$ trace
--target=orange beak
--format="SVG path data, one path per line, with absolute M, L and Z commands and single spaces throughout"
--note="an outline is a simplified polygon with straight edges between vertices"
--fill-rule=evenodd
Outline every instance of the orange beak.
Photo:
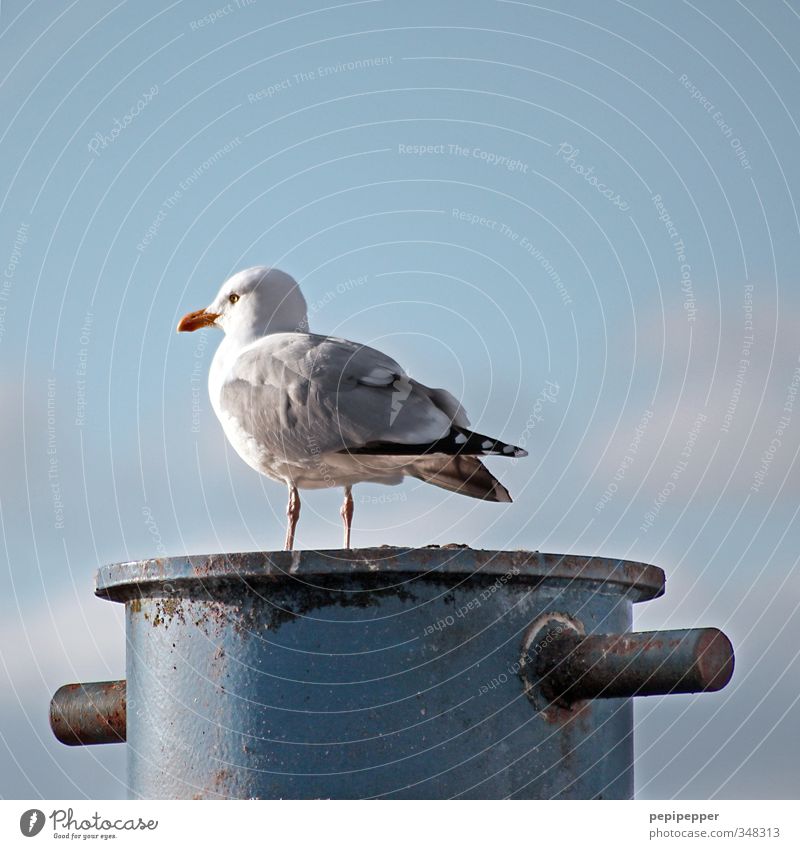
M 177 332 L 191 332 L 200 328 L 213 325 L 220 314 L 208 312 L 203 309 L 186 314 L 180 321 L 177 327 Z

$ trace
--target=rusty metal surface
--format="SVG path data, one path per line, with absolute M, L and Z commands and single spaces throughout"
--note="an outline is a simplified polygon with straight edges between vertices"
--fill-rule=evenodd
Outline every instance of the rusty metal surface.
M 713 628 L 581 636 L 573 631 L 564 631 L 543 646 L 532 665 L 544 695 L 556 703 L 571 705 L 582 699 L 613 698 L 718 691 L 728 684 L 733 674 L 734 654 L 732 644 L 722 632 Z
M 536 617 L 550 609 L 569 610 L 589 633 L 629 630 L 633 600 L 655 596 L 663 590 L 663 573 L 654 567 L 597 558 L 446 548 L 417 550 L 380 549 L 357 552 L 270 553 L 171 559 L 110 567 L 101 572 L 98 593 L 126 601 L 128 695 L 138 708 L 128 715 L 128 765 L 131 796 L 149 798 L 630 798 L 633 788 L 632 701 L 605 699 L 556 717 L 533 709 L 520 676 L 520 640 Z
M 519 577 L 530 580 L 593 581 L 606 585 L 615 593 L 624 587 L 635 602 L 655 598 L 664 593 L 664 572 L 653 565 L 609 558 L 522 551 L 493 551 L 477 550 L 459 545 L 410 549 L 386 546 L 372 549 L 280 552 L 258 552 L 181 556 L 105 565 L 97 572 L 96 595 L 118 601 L 125 601 L 152 586 L 167 583 L 177 591 L 183 587 L 196 588 L 199 578 L 207 588 L 217 583 L 272 582 L 285 578 L 323 579 L 362 575 L 395 575 L 400 580 L 407 575 L 502 575 L 517 569 Z
M 524 552 L 475 551 L 460 545 L 410 550 L 389 547 L 356 551 L 270 552 L 177 557 L 111 565 L 99 571 L 96 594 L 126 604 L 128 705 L 127 720 L 129 793 L 137 798 L 631 798 L 633 791 L 633 704 L 630 698 L 587 699 L 567 705 L 532 700 L 524 645 L 537 655 L 569 629 L 587 637 L 630 632 L 633 603 L 663 594 L 664 572 L 646 564 L 604 558 Z M 695 643 L 695 676 L 716 682 L 719 669 Z M 541 622 L 552 624 L 552 633 L 531 642 Z
M 126 682 L 122 680 L 64 685 L 54 695 L 50 704 L 50 723 L 53 733 L 60 742 L 72 746 L 126 742 Z

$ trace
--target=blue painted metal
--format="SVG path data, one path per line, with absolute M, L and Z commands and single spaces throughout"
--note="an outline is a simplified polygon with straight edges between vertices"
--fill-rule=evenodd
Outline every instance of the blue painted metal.
M 128 643 L 127 675 L 129 784 L 134 797 L 343 798 L 630 798 L 633 790 L 632 703 L 629 697 L 585 702 L 568 709 L 533 703 L 525 671 L 531 636 L 541 631 L 542 617 L 560 617 L 589 634 L 616 634 L 630 630 L 633 603 L 663 594 L 664 574 L 653 566 L 604 558 L 433 547 L 413 550 L 386 548 L 355 551 L 257 553 L 170 558 L 107 566 L 98 573 L 97 595 L 126 603 Z

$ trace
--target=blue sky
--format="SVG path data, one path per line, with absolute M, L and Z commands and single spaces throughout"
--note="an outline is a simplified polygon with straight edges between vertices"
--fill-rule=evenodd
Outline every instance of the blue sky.
M 355 545 L 448 543 L 609 555 L 651 561 L 667 571 L 667 595 L 637 610 L 637 628 L 720 626 L 737 645 L 737 673 L 728 689 L 716 695 L 672 697 L 637 703 L 637 787 L 644 797 L 796 797 L 800 789 L 797 682 L 800 400 L 798 155 L 800 4 L 607 2 L 446 2 L 266 3 L 76 3 L 62 6 L 4 1 L 0 7 L 0 178 L 0 391 L 3 403 L 1 633 L 0 794 L 9 797 L 122 796 L 125 791 L 122 746 L 67 751 L 52 739 L 45 720 L 48 697 L 64 681 L 123 677 L 125 647 L 121 611 L 92 597 L 93 570 L 103 563 L 170 553 L 280 548 L 286 492 L 247 468 L 226 444 L 206 397 L 205 376 L 217 339 L 213 331 L 179 338 L 173 331 L 180 314 L 207 304 L 228 274 L 253 264 L 279 265 L 299 279 L 311 306 L 311 328 L 373 344 L 398 359 L 414 377 L 457 393 L 478 429 L 528 446 L 528 460 L 490 464 L 516 498 L 510 508 L 474 502 L 411 482 L 398 489 L 356 488 Z M 338 491 L 307 495 L 297 538 L 303 548 L 339 545 Z

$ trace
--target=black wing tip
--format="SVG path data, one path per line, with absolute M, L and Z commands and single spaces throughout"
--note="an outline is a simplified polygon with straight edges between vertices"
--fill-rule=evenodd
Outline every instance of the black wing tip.
M 483 456 L 501 456 L 513 458 L 520 458 L 528 456 L 528 452 L 524 449 L 514 445 L 505 443 L 499 440 L 466 430 L 462 428 L 454 428 L 448 436 L 460 449 L 460 453 L 472 454 Z
M 500 454 L 504 456 L 515 458 L 523 458 L 528 456 L 528 452 L 524 449 L 511 445 L 504 445 L 500 452 L 488 452 L 495 454 Z
M 419 444 L 406 444 L 382 440 L 369 443 L 361 446 L 343 449 L 338 453 L 365 454 L 375 454 L 395 456 L 424 456 L 434 454 L 473 456 L 501 456 L 509 458 L 521 458 L 529 455 L 525 449 L 458 427 L 453 427 L 445 437 L 429 443 Z

